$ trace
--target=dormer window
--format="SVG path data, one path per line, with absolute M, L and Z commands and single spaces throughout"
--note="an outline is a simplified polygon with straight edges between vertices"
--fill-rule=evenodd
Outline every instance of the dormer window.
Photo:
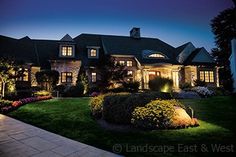
M 74 52 L 74 47 L 71 45 L 67 46 L 69 45 L 64 45 L 60 46 L 60 56 L 63 57 L 73 57 L 74 55 L 73 50 Z
M 97 50 L 95 49 L 91 49 L 90 52 L 90 56 L 92 57 L 96 57 L 97 55 Z
M 162 59 L 167 58 L 165 56 L 159 53 L 154 53 L 152 54 L 151 54 L 147 57 L 152 58 L 164 58 Z
M 88 58 L 99 58 L 99 47 L 92 47 L 91 46 L 87 47 L 88 49 Z

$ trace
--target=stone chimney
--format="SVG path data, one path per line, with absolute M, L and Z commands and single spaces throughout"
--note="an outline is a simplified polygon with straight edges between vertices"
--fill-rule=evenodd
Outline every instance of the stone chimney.
M 234 82 L 233 83 L 234 91 L 236 94 L 236 38 L 232 39 L 231 42 L 232 51 L 231 55 L 229 59 L 230 61 L 230 65 L 232 76 L 232 78 Z
M 132 38 L 139 39 L 141 37 L 140 32 L 140 28 L 134 27 L 130 30 L 130 37 Z

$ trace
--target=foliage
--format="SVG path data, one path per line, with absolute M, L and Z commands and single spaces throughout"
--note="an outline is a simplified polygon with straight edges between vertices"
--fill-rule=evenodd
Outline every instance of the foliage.
M 90 106 L 91 112 L 93 117 L 98 118 L 98 119 L 102 117 L 102 113 L 103 109 L 104 98 L 107 96 L 116 95 L 127 95 L 130 93 L 117 93 L 119 94 L 111 93 L 105 93 L 107 94 L 102 94 L 94 97 L 91 99 Z
M 220 82 L 224 87 L 226 90 L 233 91 L 233 82 L 230 67 L 229 58 L 231 54 L 231 40 L 236 37 L 236 27 L 235 20 L 236 16 L 235 11 L 235 6 L 234 8 L 230 8 L 223 11 L 219 13 L 216 17 L 211 20 L 211 23 L 212 31 L 215 36 L 215 41 L 217 48 L 212 49 L 212 54 L 216 59 L 218 64 L 222 67 L 219 71 L 219 76 Z
M 135 82 L 123 82 L 123 84 L 122 84 L 124 88 L 127 92 L 137 92 L 139 88 L 140 84 L 138 81 L 133 81 Z
M 200 148 L 202 143 L 209 145 L 213 143 L 222 143 L 235 144 L 236 134 L 236 127 L 235 123 L 236 117 L 236 106 L 235 108 L 236 101 L 235 97 L 229 96 L 222 97 L 213 97 L 205 99 L 201 99 L 181 100 L 184 104 L 189 105 L 193 108 L 200 121 L 201 126 L 192 128 L 176 130 L 167 130 L 139 131 L 135 129 L 126 129 L 120 130 L 120 125 L 118 128 L 114 127 L 110 128 L 102 126 L 90 116 L 90 112 L 89 103 L 91 98 L 78 98 L 54 99 L 47 101 L 43 101 L 27 104 L 14 111 L 9 113 L 9 116 L 24 122 L 41 128 L 65 137 L 102 149 L 109 151 L 112 151 L 112 147 L 117 143 L 125 144 L 121 146 L 124 148 L 128 145 L 138 146 L 143 143 L 145 147 L 147 144 L 151 144 L 166 145 L 171 144 L 173 147 L 178 148 L 179 144 L 188 145 L 197 144 Z M 121 155 L 130 157 L 159 156 L 167 157 L 186 156 L 199 156 L 194 154 L 182 153 L 178 154 L 177 150 L 172 153 L 165 153 L 153 151 L 145 152 L 143 153 L 139 151 L 131 153 L 124 149 L 121 153 Z M 214 156 L 214 153 L 205 153 L 205 156 Z M 112 129 L 115 131 L 110 131 Z
M 181 83 L 180 85 L 180 89 L 184 90 L 185 89 L 190 89 L 192 87 L 191 84 L 192 83 L 186 82 L 185 83 Z
M 59 93 L 63 94 L 66 88 L 66 86 L 62 84 L 56 86 L 55 85 L 54 90 L 59 91 Z
M 46 70 L 38 72 L 34 75 L 36 76 L 37 83 L 44 89 L 51 92 L 54 87 L 55 87 L 59 80 L 59 72 L 55 70 Z
M 65 91 L 64 96 L 67 97 L 76 97 L 83 96 L 84 92 L 84 87 L 82 83 L 77 83 L 77 85 L 73 86 L 71 86 Z
M 198 79 L 194 81 L 194 85 L 197 86 L 206 86 L 206 83 L 203 81 L 199 79 Z
M 206 87 L 196 86 L 198 87 L 193 87 L 192 90 L 193 91 L 197 92 L 201 97 L 208 97 L 213 95 L 213 91 L 210 90 Z
M 97 67 L 97 72 L 99 77 L 100 76 L 97 81 L 97 84 L 101 92 L 102 91 L 106 91 L 109 87 L 113 87 L 115 83 L 120 83 L 124 82 L 125 78 L 129 75 L 127 75 L 127 71 L 123 65 L 115 64 L 115 59 L 112 57 L 108 55 L 105 55 L 99 63 Z
M 3 100 L 5 101 L 0 100 L 0 113 L 7 113 L 16 109 L 28 103 L 44 100 L 47 100 L 53 98 L 50 96 L 40 96 L 36 97 L 30 97 L 18 100 L 19 101 L 11 101 Z M 4 105 L 1 104 L 5 103 L 4 104 Z
M 84 89 L 84 93 L 82 94 L 87 94 L 89 90 L 89 83 L 88 76 L 87 76 L 85 71 L 83 67 L 83 65 L 80 69 L 78 76 L 77 83 L 76 81 L 77 84 L 80 83 L 83 85 Z
M 51 95 L 50 92 L 49 92 L 45 90 L 40 90 L 42 91 L 38 91 L 33 94 L 36 96 L 50 96 Z
M 153 91 L 164 92 L 168 92 L 169 94 L 172 90 L 173 86 L 173 81 L 171 79 L 159 77 L 157 77 L 149 81 L 149 88 Z
M 103 118 L 107 121 L 112 123 L 125 124 L 130 124 L 133 110 L 137 107 L 142 107 L 144 106 L 151 101 L 157 99 L 157 98 L 166 99 L 170 99 L 171 97 L 169 93 L 150 92 L 148 93 L 136 93 L 129 95 L 120 95 L 116 94 L 105 97 L 103 105 Z
M 0 80 L 2 84 L 2 88 L 1 95 L 3 97 L 5 97 L 5 93 L 7 89 L 6 86 L 7 88 L 7 84 L 9 85 L 8 87 L 10 87 L 10 92 L 12 92 L 11 90 L 13 90 L 14 90 L 15 80 L 18 77 L 22 76 L 24 69 L 19 69 L 21 68 L 17 67 L 14 61 L 9 59 L 3 58 L 1 58 L 0 61 Z
M 179 102 L 174 99 L 170 100 L 156 100 L 152 101 L 143 107 L 139 107 L 135 108 L 132 114 L 132 116 L 131 123 L 135 125 L 136 127 L 140 127 L 146 129 L 163 129 L 171 127 L 171 120 L 174 115 L 175 109 L 175 107 L 179 107 L 184 106 Z

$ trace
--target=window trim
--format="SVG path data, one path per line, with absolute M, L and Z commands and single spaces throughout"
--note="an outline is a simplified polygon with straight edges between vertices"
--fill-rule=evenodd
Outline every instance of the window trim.
M 200 80 L 205 82 L 206 83 L 215 83 L 215 79 L 214 76 L 215 78 L 214 74 L 215 75 L 213 70 L 200 70 L 199 73 L 199 78 Z
M 72 83 L 73 81 L 73 73 L 72 72 L 61 72 L 61 82 L 64 83 Z M 63 79 L 63 74 L 65 73 L 65 82 Z M 71 78 L 71 81 L 68 81 L 68 77 L 72 77 Z M 68 74 L 72 74 L 69 76 L 68 75 Z
M 91 46 L 87 46 L 87 52 L 88 58 L 97 59 L 99 58 L 99 49 L 100 47 L 93 46 L 95 47 Z M 91 52 L 92 50 L 96 50 L 96 56 L 91 55 L 92 53 Z
M 64 44 L 66 45 L 60 45 L 60 57 L 69 57 L 67 58 L 71 57 L 74 57 L 74 52 L 75 50 L 74 45 L 68 45 Z

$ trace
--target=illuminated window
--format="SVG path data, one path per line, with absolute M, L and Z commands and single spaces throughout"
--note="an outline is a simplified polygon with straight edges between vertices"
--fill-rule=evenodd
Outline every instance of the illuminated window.
M 97 50 L 95 49 L 91 49 L 90 52 L 90 56 L 92 57 L 96 57 L 97 55 Z
M 73 51 L 72 46 L 62 46 L 61 49 L 61 55 L 64 56 L 72 56 L 73 54 L 72 49 Z
M 214 72 L 212 71 L 200 71 L 200 79 L 201 81 L 210 82 L 214 82 Z
M 61 75 L 61 82 L 64 83 L 71 83 L 72 81 L 72 72 L 62 72 Z
M 88 58 L 96 58 L 96 60 L 99 56 L 99 48 L 97 47 L 87 47 L 88 49 Z
M 133 71 L 127 71 L 127 75 L 129 76 L 133 76 Z
M 18 78 L 16 79 L 19 81 L 29 81 L 29 78 L 28 69 L 24 69 L 23 75 L 21 72 L 22 75 Z M 22 70 L 22 68 L 19 69 Z
M 120 66 L 121 65 L 125 65 L 125 61 L 119 61 Z
M 29 77 L 27 69 L 26 69 L 23 74 L 24 76 L 23 77 L 23 81 L 28 81 L 28 77 Z
M 165 56 L 164 55 L 157 53 L 155 53 L 148 56 L 150 58 L 165 58 Z
M 92 72 L 91 77 L 92 82 L 96 82 L 97 78 L 97 76 L 95 72 Z
M 132 61 L 127 61 L 127 66 L 131 67 L 132 65 Z

